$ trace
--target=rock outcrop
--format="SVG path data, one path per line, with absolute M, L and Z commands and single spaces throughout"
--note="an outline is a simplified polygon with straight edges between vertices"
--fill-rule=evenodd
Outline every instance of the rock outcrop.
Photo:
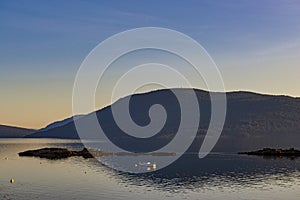
M 63 148 L 41 148 L 43 149 L 31 150 L 19 153 L 19 156 L 36 157 L 49 159 L 53 160 L 60 159 L 64 159 L 70 157 L 76 156 L 80 156 L 84 158 L 93 158 L 93 156 L 85 147 L 83 150 L 79 151 L 74 151 Z
M 280 149 L 264 148 L 264 149 L 256 151 L 248 152 L 240 152 L 239 154 L 253 155 L 262 156 L 267 156 L 284 157 L 300 157 L 300 150 L 294 149 L 295 148 L 285 149 Z

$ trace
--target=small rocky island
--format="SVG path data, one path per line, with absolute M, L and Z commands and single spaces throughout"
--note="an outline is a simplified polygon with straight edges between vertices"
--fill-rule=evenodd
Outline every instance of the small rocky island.
M 79 151 L 75 151 L 63 148 L 44 148 L 40 149 L 34 150 L 29 150 L 24 152 L 20 152 L 18 156 L 35 157 L 44 158 L 53 160 L 69 158 L 70 157 L 76 156 L 80 156 L 84 158 L 94 158 L 94 156 L 92 155 L 95 155 L 95 157 L 110 156 L 139 156 L 143 155 L 158 156 L 174 156 L 177 154 L 175 153 L 158 152 L 146 153 L 139 153 L 123 152 L 119 152 L 115 153 L 111 152 L 96 150 L 91 150 L 93 154 L 92 153 L 90 153 L 88 149 L 84 148 L 83 150 Z
M 264 148 L 265 149 L 249 152 L 239 152 L 238 154 L 254 155 L 261 156 L 265 156 L 282 157 L 300 157 L 300 150 L 294 149 L 296 148 L 284 149 L 280 149 Z
M 19 153 L 19 156 L 34 157 L 44 158 L 53 160 L 69 158 L 70 157 L 76 156 L 80 156 L 84 158 L 93 158 L 93 156 L 85 147 L 83 150 L 79 151 L 74 151 L 63 148 L 41 148 L 43 149 L 31 150 Z

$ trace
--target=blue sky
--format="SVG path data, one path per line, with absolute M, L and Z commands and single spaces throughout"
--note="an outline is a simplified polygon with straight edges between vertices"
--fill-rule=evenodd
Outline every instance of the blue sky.
M 165 27 L 185 33 L 199 42 L 211 55 L 219 67 L 224 79 L 226 90 L 250 90 L 264 93 L 300 96 L 299 78 L 300 68 L 300 1 L 253 0 L 201 1 L 96 1 L 32 1 L 17 1 L 1 0 L 0 5 L 0 89 L 2 94 L 0 123 L 11 124 L 30 127 L 40 127 L 55 119 L 71 115 L 71 100 L 72 86 L 76 72 L 84 58 L 97 44 L 112 35 L 133 28 L 151 26 Z M 28 112 L 36 118 L 28 117 Z

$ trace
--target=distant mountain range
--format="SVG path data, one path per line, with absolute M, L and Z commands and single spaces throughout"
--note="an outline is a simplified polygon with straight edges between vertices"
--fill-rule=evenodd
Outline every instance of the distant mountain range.
M 73 122 L 73 120 L 75 120 L 79 119 L 85 115 L 75 115 L 77 116 L 66 118 L 66 119 L 54 122 L 46 126 L 46 127 L 39 130 L 37 131 L 40 132 L 44 132 L 54 128 L 60 127 L 65 125 L 71 122 Z
M 5 125 L 0 125 L 0 138 L 21 138 L 36 131 L 36 130 L 31 129 L 27 129 L 18 127 L 14 127 Z
M 42 133 L 49 130 L 59 127 L 63 126 L 75 120 L 79 119 L 85 115 L 76 115 L 76 116 L 64 119 L 64 120 L 54 122 L 48 125 L 44 128 L 36 130 L 35 129 L 31 129 L 16 127 L 4 125 L 0 125 L 0 138 L 22 138 L 26 136 L 28 137 L 32 137 L 29 135 L 37 133 Z
M 227 96 L 227 117 L 221 137 L 214 149 L 214 151 L 230 152 L 245 151 L 266 147 L 283 148 L 295 147 L 300 149 L 300 98 L 296 98 L 285 96 L 264 95 L 248 92 L 230 92 L 226 94 Z M 169 143 L 178 129 L 178 125 L 180 121 L 180 108 L 175 96 L 170 90 L 165 89 L 142 94 L 136 94 L 131 96 L 130 102 L 130 113 L 134 121 L 140 125 L 147 125 L 150 121 L 148 114 L 150 106 L 154 104 L 160 104 L 164 106 L 168 115 L 166 123 L 162 130 L 156 135 L 152 137 L 150 142 L 145 139 L 136 139 L 122 132 L 118 127 L 113 119 L 112 115 L 111 106 L 95 111 L 102 128 L 110 139 L 114 143 L 127 150 L 134 151 L 150 151 L 155 150 Z M 198 152 L 205 134 L 210 121 L 211 111 L 211 105 L 209 93 L 205 91 L 196 89 L 175 89 L 188 100 L 194 90 L 198 98 L 201 114 L 201 118 L 197 137 L 188 151 Z M 78 137 L 74 123 L 73 118 L 69 118 L 51 125 L 32 134 L 27 135 L 28 138 L 56 138 L 77 139 Z M 91 114 L 84 116 L 80 116 L 75 120 L 82 120 L 88 123 L 91 119 Z M 112 106 L 124 103 L 128 96 L 116 102 Z M 93 132 L 92 128 L 89 132 Z

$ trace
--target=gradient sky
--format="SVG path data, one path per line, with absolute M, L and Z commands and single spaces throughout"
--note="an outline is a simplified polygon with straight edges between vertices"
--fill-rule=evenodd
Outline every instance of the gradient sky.
M 151 26 L 170 28 L 184 33 L 195 39 L 209 52 L 221 71 L 224 81 L 226 90 L 248 90 L 262 93 L 300 96 L 300 1 L 251 0 L 203 1 L 100 1 L 46 1 L 42 0 L 36 1 L 28 0 L 20 1 L 0 0 L 0 98 L 0 124 L 4 124 L 34 128 L 40 128 L 51 122 L 72 115 L 72 89 L 75 75 L 82 61 L 97 44 L 112 35 L 133 28 Z

